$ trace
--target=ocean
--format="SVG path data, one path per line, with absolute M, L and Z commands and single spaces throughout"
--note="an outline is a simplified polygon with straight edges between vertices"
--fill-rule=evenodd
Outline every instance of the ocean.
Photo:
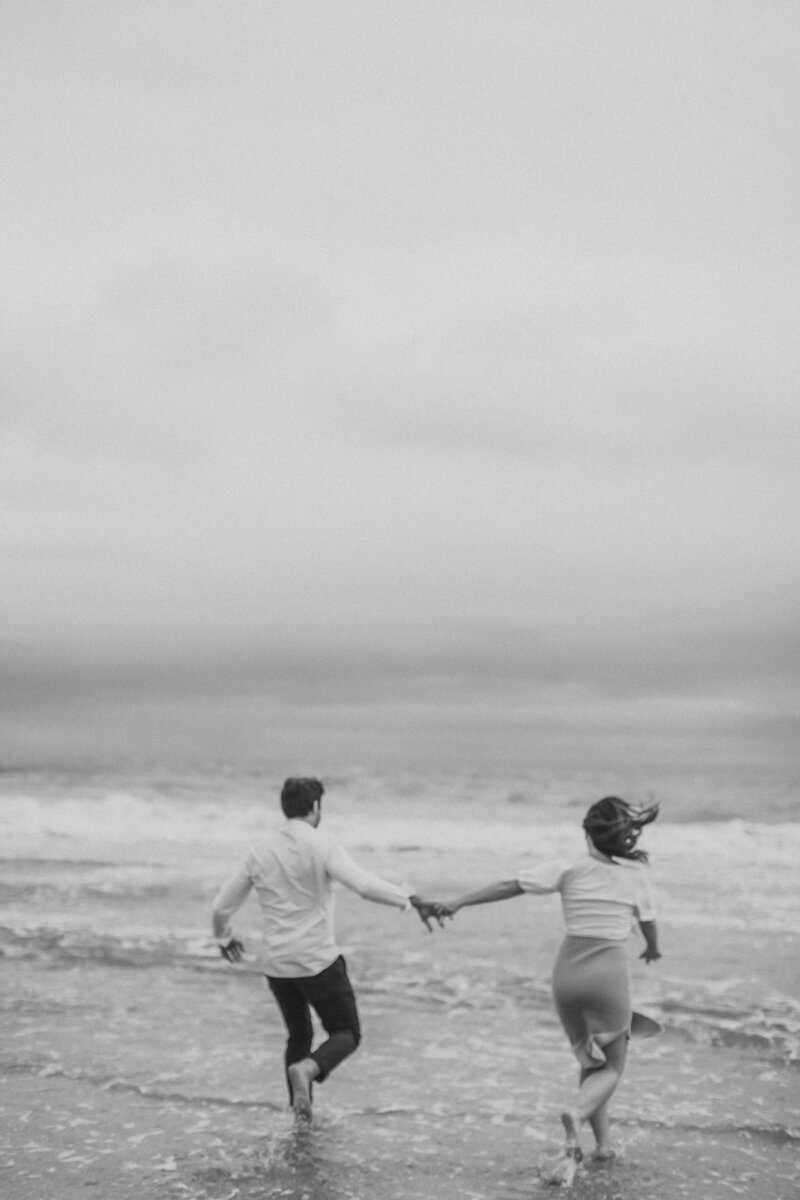
M 575 1068 L 552 1010 L 548 978 L 561 933 L 557 898 L 527 897 L 464 912 L 430 935 L 415 918 L 339 893 L 338 930 L 362 1011 L 364 1045 L 319 1091 L 313 1128 L 298 1132 L 288 1116 L 281 1067 L 283 1030 L 258 968 L 258 906 L 249 899 L 235 923 L 249 954 L 239 969 L 223 963 L 208 935 L 212 897 L 250 844 L 277 821 L 281 775 L 274 768 L 215 765 L 190 770 L 10 769 L 0 775 L 2 1038 L 0 1045 L 0 1183 L 10 1200 L 63 1200 L 88 1195 L 244 1200 L 252 1196 L 481 1198 L 538 1194 L 561 1138 L 557 1115 L 574 1085 Z M 638 803 L 661 803 L 661 818 L 644 832 L 658 904 L 663 960 L 645 967 L 633 934 L 630 950 L 634 1003 L 664 1024 L 661 1037 L 636 1045 L 614 1105 L 621 1156 L 607 1171 L 581 1172 L 572 1191 L 594 1198 L 754 1195 L 783 1200 L 800 1195 L 800 922 L 797 863 L 800 859 L 800 789 L 781 771 L 646 774 L 409 772 L 386 775 L 357 768 L 326 779 L 323 819 L 361 864 L 441 899 L 512 875 L 523 860 L 582 854 L 581 818 L 589 803 L 610 791 Z

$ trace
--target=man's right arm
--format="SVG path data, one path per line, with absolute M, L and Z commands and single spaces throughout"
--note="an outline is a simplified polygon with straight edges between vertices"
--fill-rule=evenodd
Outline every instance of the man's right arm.
M 212 925 L 213 933 L 223 956 L 231 961 L 239 961 L 244 947 L 234 938 L 230 925 L 230 920 L 233 915 L 243 904 L 253 885 L 252 878 L 247 866 L 243 867 L 225 883 L 213 902 L 212 913 Z

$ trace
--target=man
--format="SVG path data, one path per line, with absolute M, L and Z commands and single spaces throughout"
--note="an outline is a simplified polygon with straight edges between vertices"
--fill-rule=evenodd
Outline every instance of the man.
M 343 956 L 335 942 L 333 882 L 338 881 L 367 900 L 408 910 L 413 905 L 428 929 L 433 907 L 408 891 L 360 868 L 334 839 L 319 830 L 323 785 L 315 778 L 288 778 L 283 785 L 280 800 L 286 823 L 249 852 L 241 869 L 222 887 L 213 904 L 213 931 L 224 959 L 239 963 L 244 947 L 233 935 L 229 921 L 254 887 L 264 916 L 264 971 L 288 1031 L 285 1061 L 290 1100 L 297 1119 L 310 1120 L 313 1082 L 322 1083 L 336 1066 L 357 1048 L 360 1040 L 360 1026 L 355 999 Z M 313 1029 L 309 1009 L 315 1009 L 328 1038 L 312 1052 Z

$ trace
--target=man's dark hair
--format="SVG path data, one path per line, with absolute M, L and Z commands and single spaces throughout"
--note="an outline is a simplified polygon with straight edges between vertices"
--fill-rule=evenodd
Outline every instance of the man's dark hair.
M 324 787 L 318 779 L 309 777 L 298 778 L 292 777 L 284 782 L 281 793 L 281 806 L 286 818 L 299 818 L 306 817 L 312 810 L 315 803 L 321 800 L 324 793 Z
M 645 862 L 649 857 L 644 850 L 637 849 L 636 845 L 643 827 L 655 820 L 658 814 L 658 805 L 637 809 L 617 797 L 608 796 L 591 806 L 583 822 L 583 828 L 598 851 L 610 857 Z

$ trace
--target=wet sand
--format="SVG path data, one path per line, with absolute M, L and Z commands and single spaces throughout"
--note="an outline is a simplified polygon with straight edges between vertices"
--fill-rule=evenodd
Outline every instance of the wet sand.
M 166 927 L 162 941 L 143 951 L 112 940 L 87 946 L 82 960 L 63 960 L 46 944 L 0 960 L 4 1036 L 0 1053 L 0 1193 L 9 1200 L 135 1200 L 251 1200 L 282 1196 L 303 1200 L 419 1200 L 475 1200 L 555 1194 L 541 1179 L 561 1144 L 558 1114 L 572 1092 L 576 1071 L 550 1007 L 547 982 L 560 931 L 553 912 L 542 910 L 540 919 L 519 901 L 462 914 L 444 931 L 429 935 L 415 919 L 341 895 L 338 926 L 361 1007 L 363 1046 L 317 1091 L 312 1128 L 296 1130 L 288 1112 L 280 1062 L 283 1038 L 279 1018 L 254 963 L 232 969 L 206 951 L 178 951 L 168 927 L 191 910 L 205 917 L 208 889 L 191 882 L 160 897 Z M 699 1036 L 686 1012 L 662 1037 L 634 1045 L 614 1110 L 619 1161 L 578 1175 L 571 1194 L 593 1200 L 722 1200 L 736 1194 L 763 1200 L 795 1200 L 800 1193 L 800 1138 L 797 1133 L 800 1072 L 778 1045 L 716 1025 L 717 1035 Z M 647 969 L 632 956 L 635 995 L 669 1001 L 670 964 L 680 960 L 681 976 L 727 979 L 731 967 L 785 989 L 800 957 L 800 937 L 786 934 L 778 945 L 733 929 L 708 942 L 664 921 L 665 960 Z

